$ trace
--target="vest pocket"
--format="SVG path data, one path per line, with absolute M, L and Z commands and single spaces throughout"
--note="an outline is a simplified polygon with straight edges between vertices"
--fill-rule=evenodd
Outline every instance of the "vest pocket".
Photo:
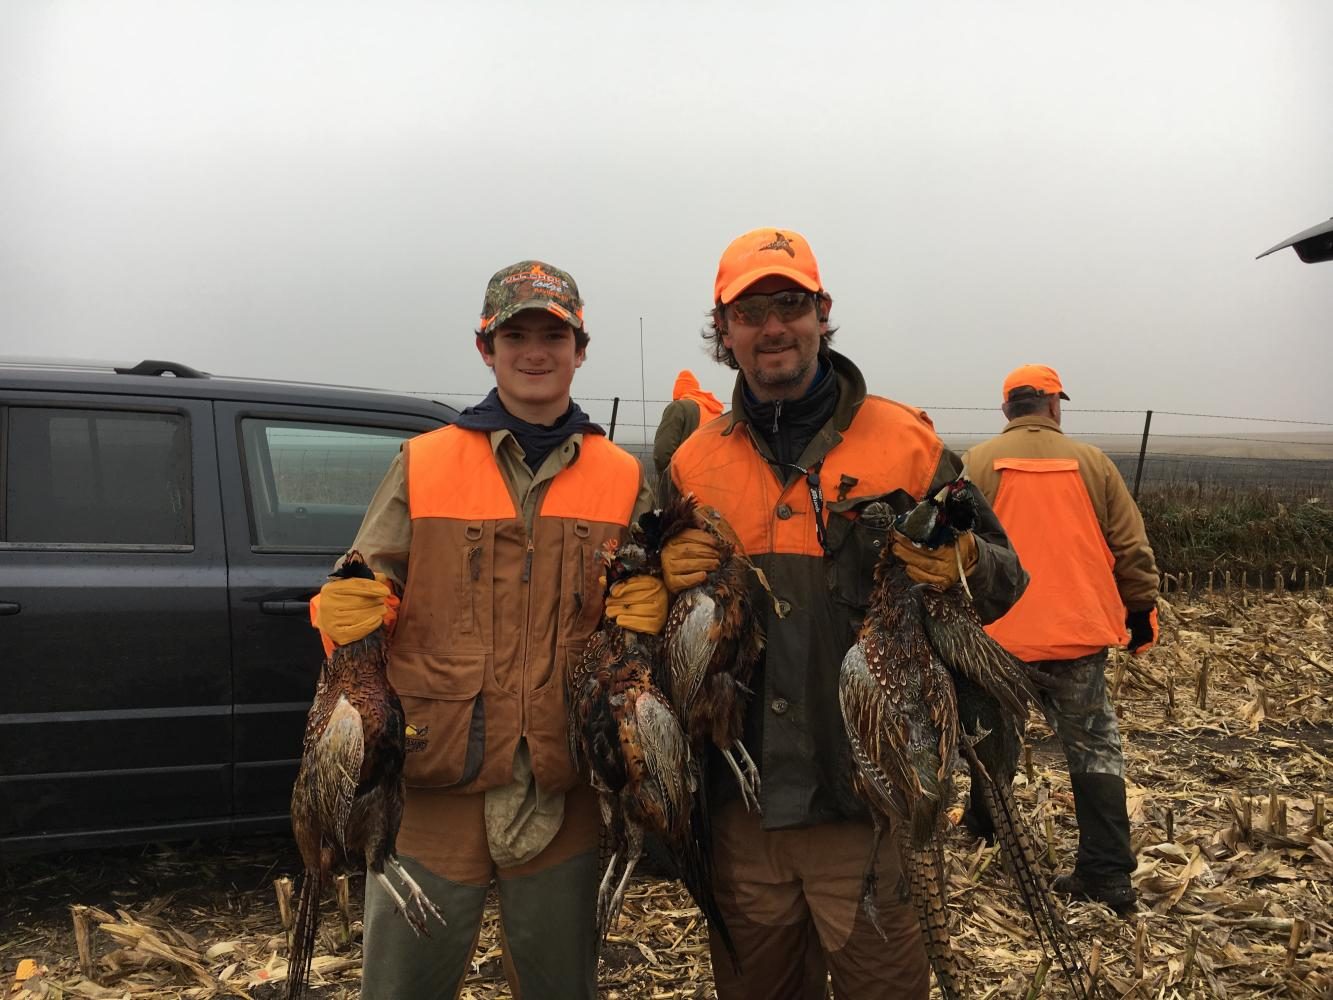
M 559 637 L 560 642 L 585 640 L 598 626 L 603 608 L 604 595 L 599 579 L 605 570 L 597 554 L 607 538 L 616 536 L 620 530 L 599 525 L 595 527 L 584 521 L 575 520 L 566 524 L 562 552 Z
M 485 524 L 481 522 L 471 522 L 464 527 L 465 544 L 461 553 L 461 563 L 466 569 L 459 577 L 457 626 L 459 634 L 471 634 L 478 625 L 478 592 L 482 586 L 491 584 L 489 576 L 483 581 L 484 560 L 488 546 L 485 536 Z
M 840 514 L 831 514 L 828 523 L 828 540 L 831 557 L 827 562 L 828 584 L 837 601 L 854 609 L 862 616 L 867 606 L 873 584 L 874 569 L 887 542 L 890 522 L 873 517 L 850 517 Z
M 402 703 L 406 725 L 405 783 L 410 786 L 440 788 L 467 784 L 477 777 L 483 763 L 486 738 L 485 701 L 482 691 L 487 661 L 486 655 L 433 655 L 422 651 L 395 649 L 390 677 Z
M 525 734 L 531 753 L 534 773 L 539 787 L 546 792 L 566 791 L 577 782 L 578 773 L 570 754 L 568 734 L 568 707 L 566 699 L 565 680 L 579 665 L 585 643 L 577 642 L 557 648 L 553 675 L 546 683 L 530 692 L 528 722 Z

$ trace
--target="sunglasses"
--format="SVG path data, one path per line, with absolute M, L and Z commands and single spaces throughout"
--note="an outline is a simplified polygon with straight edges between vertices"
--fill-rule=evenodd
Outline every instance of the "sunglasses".
M 739 297 L 727 305 L 727 316 L 732 321 L 755 326 L 762 325 L 771 311 L 783 322 L 794 320 L 808 313 L 814 306 L 815 294 L 810 292 L 786 290 L 768 294 L 753 294 Z

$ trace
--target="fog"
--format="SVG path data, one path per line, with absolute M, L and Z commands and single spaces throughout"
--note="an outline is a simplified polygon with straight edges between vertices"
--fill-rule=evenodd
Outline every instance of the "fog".
M 809 238 L 834 301 L 835 345 L 863 368 L 872 391 L 927 408 L 946 432 L 998 429 L 999 384 L 1009 368 L 1033 361 L 1057 367 L 1078 410 L 1140 411 L 1074 416 L 1088 431 L 1133 429 L 1148 409 L 1331 422 L 1333 265 L 1303 265 L 1289 249 L 1257 261 L 1259 252 L 1333 214 L 1332 6 L 1322 2 L 1230 2 L 811 4 L 105 2 L 13 1 L 0 6 L 0 353 L 132 361 L 164 357 L 223 374 L 368 385 L 471 401 L 492 384 L 472 342 L 486 280 L 498 267 L 533 256 L 569 270 L 581 285 L 592 342 L 574 392 L 599 419 L 623 396 L 617 440 L 633 440 L 658 414 L 683 366 L 725 399 L 734 376 L 705 355 L 700 337 L 719 254 L 733 236 L 760 225 L 795 229 Z

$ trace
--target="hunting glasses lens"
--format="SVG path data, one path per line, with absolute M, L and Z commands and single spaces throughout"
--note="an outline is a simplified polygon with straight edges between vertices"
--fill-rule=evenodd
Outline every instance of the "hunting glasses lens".
M 732 321 L 757 326 L 765 321 L 770 311 L 776 314 L 779 320 L 785 322 L 793 320 L 807 313 L 814 305 L 814 294 L 809 292 L 788 290 L 769 294 L 753 294 L 740 297 L 728 305 L 728 316 Z

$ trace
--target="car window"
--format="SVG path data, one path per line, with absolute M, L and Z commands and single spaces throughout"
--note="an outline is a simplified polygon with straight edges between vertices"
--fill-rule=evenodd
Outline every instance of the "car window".
M 189 546 L 193 541 L 189 418 L 179 413 L 13 406 L 8 409 L 5 456 L 5 496 L 3 540 L 12 544 L 35 543 Z
M 241 421 L 251 519 L 251 543 L 259 550 L 324 550 L 340 553 L 351 544 L 371 498 L 402 443 L 417 431 L 341 424 L 246 418 Z

